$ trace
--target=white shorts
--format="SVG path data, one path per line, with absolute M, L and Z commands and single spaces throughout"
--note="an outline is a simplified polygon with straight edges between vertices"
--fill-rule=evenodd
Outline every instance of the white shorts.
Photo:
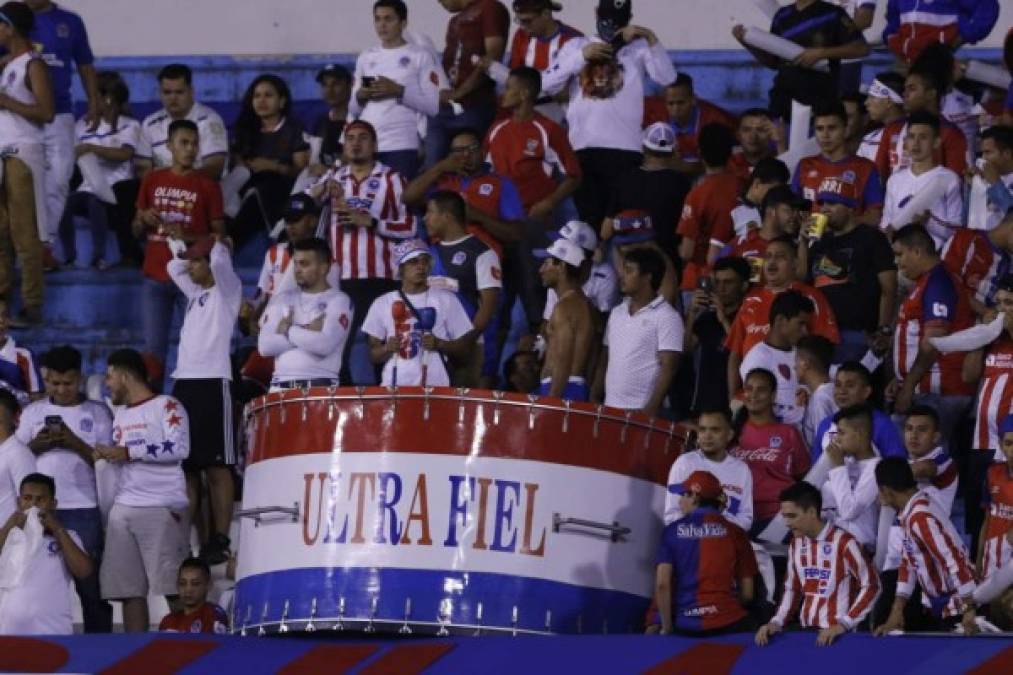
M 100 573 L 100 584 L 103 598 L 115 600 L 130 598 L 146 598 L 150 592 L 159 595 L 176 595 L 178 568 L 181 562 L 192 554 L 189 548 L 189 523 L 186 508 L 174 509 L 166 507 L 133 507 L 116 503 L 110 511 L 105 536 L 105 545 Z

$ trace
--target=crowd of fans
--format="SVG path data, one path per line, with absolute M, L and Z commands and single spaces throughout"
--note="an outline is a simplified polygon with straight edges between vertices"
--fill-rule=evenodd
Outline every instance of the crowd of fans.
M 672 466 L 649 631 L 695 634 L 753 630 L 760 645 L 795 620 L 828 644 L 849 630 L 1013 629 L 1013 154 L 1013 94 L 971 80 L 953 50 L 988 36 L 998 19 L 996 0 L 888 3 L 884 37 L 896 66 L 861 82 L 874 3 L 798 0 L 777 10 L 769 30 L 802 48 L 790 61 L 763 50 L 741 25 L 730 31 L 763 65 L 777 70 L 768 105 L 733 114 L 699 97 L 652 30 L 633 23 L 631 0 L 600 0 L 593 38 L 557 20 L 552 0 L 513 0 L 514 23 L 500 0 L 438 0 L 450 14 L 444 51 L 410 32 L 403 0 L 377 0 L 371 9 L 379 45 L 360 53 L 353 71 L 329 64 L 316 75 L 327 110 L 309 129 L 299 123 L 286 81 L 265 73 L 249 84 L 230 132 L 214 109 L 194 100 L 192 71 L 170 64 L 157 74 L 163 108 L 139 122 L 129 116 L 129 89 L 115 72 L 96 72 L 81 19 L 46 0 L 0 5 L 0 43 L 6 51 L 0 107 L 3 182 L 0 233 L 0 632 L 69 632 L 71 599 L 61 591 L 74 579 L 88 632 L 111 630 L 110 600 L 122 602 L 126 630 L 147 630 L 149 594 L 173 599 L 163 630 L 224 631 L 226 615 L 206 602 L 210 566 L 227 562 L 241 440 L 233 413 L 251 396 L 264 391 L 357 384 L 483 387 L 590 402 L 685 422 L 696 441 Z M 119 350 L 107 358 L 107 405 L 83 397 L 81 354 L 71 346 L 52 349 L 37 365 L 8 329 L 43 325 L 43 269 L 75 262 L 75 222 L 82 217 L 93 231 L 94 267 L 106 268 L 107 234 L 114 231 L 123 265 L 141 266 L 143 351 Z M 255 295 L 245 297 L 232 257 L 252 250 L 265 256 Z M 73 63 L 88 95 L 87 115 L 74 122 L 69 92 Z M 183 316 L 174 372 L 165 373 L 176 312 Z M 14 301 L 14 258 L 21 264 L 20 303 Z M 199 533 L 199 557 L 190 558 L 191 522 Z M 1013 67 L 1013 41 L 1006 37 L 1006 68 Z

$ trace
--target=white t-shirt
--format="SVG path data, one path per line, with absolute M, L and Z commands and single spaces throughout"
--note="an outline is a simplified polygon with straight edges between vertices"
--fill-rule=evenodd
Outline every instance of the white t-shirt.
M 226 129 L 221 117 L 212 108 L 195 101 L 189 112 L 184 118 L 197 124 L 199 140 L 199 157 L 196 165 L 200 167 L 207 158 L 217 155 L 227 154 L 229 149 Z M 172 159 L 167 144 L 169 127 L 173 120 L 167 111 L 163 109 L 146 117 L 141 125 L 141 131 L 135 155 L 139 158 L 152 160 L 154 168 L 171 167 Z
M 157 395 L 135 405 L 121 407 L 116 411 L 113 423 L 112 440 L 114 445 L 128 448 L 129 460 L 122 463 L 118 490 L 115 503 L 135 507 L 159 506 L 173 508 L 185 508 L 189 503 L 181 464 L 189 455 L 189 426 L 187 414 L 182 404 L 175 398 L 165 395 Z
M 602 42 L 597 38 L 576 37 L 570 40 L 562 47 L 555 61 L 543 75 L 543 94 L 554 96 L 569 86 L 569 102 L 567 112 L 570 142 L 574 150 L 601 148 L 625 150 L 639 153 L 641 149 L 641 130 L 647 77 L 661 85 L 668 85 L 676 79 L 676 71 L 664 47 L 660 42 L 651 47 L 645 39 L 638 39 L 622 47 L 618 52 L 616 60 L 603 64 L 588 64 L 583 55 L 583 48 L 591 42 Z
M 605 405 L 626 409 L 642 409 L 649 400 L 661 370 L 659 352 L 683 352 L 684 327 L 682 318 L 660 294 L 650 303 L 630 316 L 630 298 L 626 299 L 610 312 L 604 336 L 604 344 L 608 349 L 608 360 L 605 379 Z
M 961 227 L 963 220 L 963 185 L 959 176 L 951 170 L 942 166 L 937 166 L 917 176 L 908 167 L 900 168 L 893 172 L 887 180 L 885 201 L 881 224 L 882 229 L 899 229 L 909 223 L 894 222 L 900 211 L 912 197 L 928 187 L 940 176 L 945 183 L 945 193 L 928 209 L 931 214 L 926 224 L 927 229 L 939 247 L 952 236 L 954 228 Z
M 838 407 L 833 397 L 834 386 L 832 382 L 827 382 L 818 386 L 815 392 L 810 395 L 805 411 L 805 415 L 802 427 L 802 433 L 807 445 L 811 447 L 819 424 L 828 416 L 837 412 Z
M 740 366 L 740 376 L 744 382 L 747 374 L 754 369 L 760 368 L 770 371 L 777 380 L 777 389 L 774 406 L 774 412 L 783 422 L 801 427 L 805 412 L 803 408 L 797 404 L 796 395 L 799 386 L 795 368 L 796 352 L 794 348 L 786 351 L 774 348 L 764 341 L 756 344 L 745 356 Z
M 589 278 L 582 286 L 585 295 L 597 310 L 604 313 L 611 311 L 616 305 L 619 298 L 618 277 L 614 267 L 607 261 L 593 265 Z M 543 313 L 543 318 L 546 322 L 551 319 L 552 313 L 558 301 L 558 297 L 553 287 L 547 290 L 545 307 Z
M 83 442 L 93 447 L 97 444 L 107 445 L 111 442 L 112 416 L 104 404 L 86 399 L 77 405 L 59 406 L 47 398 L 35 402 L 23 409 L 16 434 L 26 446 L 46 427 L 46 417 L 57 416 Z M 36 463 L 38 472 L 54 477 L 60 509 L 77 509 L 94 508 L 98 506 L 95 469 L 75 452 L 68 449 L 55 448 L 37 456 Z
M 20 492 L 20 484 L 24 477 L 37 471 L 37 464 L 34 455 L 16 435 L 12 434 L 7 440 L 0 444 L 0 524 L 5 523 L 10 516 L 17 508 L 17 499 Z
M 720 462 L 711 461 L 699 449 L 680 455 L 670 468 L 665 505 L 664 520 L 666 525 L 684 516 L 679 506 L 682 484 L 694 471 L 707 471 L 719 479 L 727 497 L 727 504 L 723 515 L 746 531 L 750 530 L 753 520 L 753 482 L 751 470 L 745 462 L 729 454 Z
M 296 289 L 275 294 L 261 318 L 261 327 L 258 339 L 258 349 L 262 355 L 275 358 L 274 381 L 282 381 L 329 378 L 336 379 L 340 371 L 342 354 L 353 316 L 351 301 L 345 293 L 332 288 L 319 293 L 309 293 Z M 289 314 L 294 318 L 287 334 L 277 334 L 278 324 Z M 324 320 L 320 331 L 305 328 L 323 315 Z
M 56 539 L 47 534 L 43 536 L 41 545 L 34 549 L 34 555 L 25 563 L 28 567 L 18 587 L 0 591 L 0 635 L 68 635 L 73 633 L 71 598 L 73 579 L 66 565 L 63 553 Z M 3 548 L 26 546 L 26 540 L 21 529 L 17 528 L 9 533 Z M 78 547 L 82 547 L 81 539 L 75 531 L 67 530 L 68 535 Z
M 371 123 L 377 131 L 379 152 L 386 152 L 418 149 L 420 124 L 429 116 L 435 116 L 439 111 L 439 68 L 432 54 L 427 50 L 409 43 L 400 47 L 389 49 L 378 46 L 368 49 L 360 54 L 356 62 L 353 90 L 349 106 L 350 115 Z M 391 98 L 377 101 L 368 101 L 364 106 L 359 103 L 355 93 L 361 88 L 363 76 L 371 77 L 384 76 L 405 87 L 404 92 L 400 100 Z
M 75 128 L 76 145 L 87 144 L 116 149 L 127 147 L 136 149 L 140 141 L 140 123 L 131 117 L 119 116 L 115 127 L 103 118 L 94 131 L 89 130 L 90 124 L 83 118 L 77 121 Z M 114 162 L 98 157 L 98 165 L 110 186 L 122 181 L 129 180 L 134 177 L 133 161 Z M 85 177 L 78 190 L 84 192 L 94 193 L 94 189 Z
M 211 272 L 215 283 L 209 288 L 203 288 L 194 283 L 187 272 L 188 262 L 177 258 L 170 259 L 166 268 L 170 277 L 187 299 L 188 303 L 181 330 L 177 364 L 172 376 L 175 380 L 215 378 L 231 379 L 231 340 L 242 300 L 242 283 L 234 270 L 228 248 L 224 245 L 216 242 L 209 255 Z
M 401 349 L 385 363 L 381 380 L 383 386 L 404 385 L 408 386 L 421 385 L 423 364 L 427 371 L 426 386 L 446 386 L 450 384 L 449 376 L 440 353 L 422 349 L 421 342 L 424 331 L 417 328 L 419 320 L 406 305 L 397 291 L 392 291 L 377 298 L 369 309 L 362 327 L 363 333 L 385 342 L 390 336 L 399 336 Z M 406 295 L 412 304 L 424 317 L 431 314 L 432 328 L 427 331 L 442 340 L 456 340 L 473 329 L 472 324 L 456 295 L 446 290 L 429 288 L 426 292 Z
M 261 298 L 265 301 L 276 294 L 292 290 L 298 290 L 298 286 L 295 280 L 291 251 L 288 243 L 278 243 L 271 246 L 265 254 L 264 260 L 258 280 L 257 287 Z M 340 265 L 332 260 L 326 278 L 329 288 L 340 290 Z

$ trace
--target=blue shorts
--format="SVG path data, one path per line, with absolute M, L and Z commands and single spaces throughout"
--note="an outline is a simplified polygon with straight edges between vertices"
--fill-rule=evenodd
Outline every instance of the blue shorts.
M 583 402 L 589 402 L 589 389 L 584 379 L 580 377 L 571 377 L 563 391 L 560 398 L 564 400 Z M 548 396 L 551 388 L 551 379 L 547 379 L 542 381 L 538 391 L 539 396 Z

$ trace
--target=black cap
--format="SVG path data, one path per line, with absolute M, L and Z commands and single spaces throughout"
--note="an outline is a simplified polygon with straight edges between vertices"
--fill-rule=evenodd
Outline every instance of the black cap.
M 6 2 L 0 8 L 0 21 L 13 27 L 17 32 L 23 36 L 27 36 L 33 28 L 35 23 L 34 13 L 24 2 Z
M 514 12 L 525 11 L 543 11 L 547 9 L 552 11 L 557 12 L 562 10 L 562 5 L 552 0 L 514 0 L 513 5 Z
M 352 78 L 351 72 L 346 68 L 339 64 L 332 63 L 324 66 L 318 71 L 315 78 L 317 83 L 322 83 L 324 77 L 334 77 L 340 80 L 351 82 Z
M 317 215 L 321 212 L 319 207 L 313 198 L 306 194 L 296 194 L 289 197 L 283 217 L 286 222 L 293 222 L 301 219 L 307 215 Z

